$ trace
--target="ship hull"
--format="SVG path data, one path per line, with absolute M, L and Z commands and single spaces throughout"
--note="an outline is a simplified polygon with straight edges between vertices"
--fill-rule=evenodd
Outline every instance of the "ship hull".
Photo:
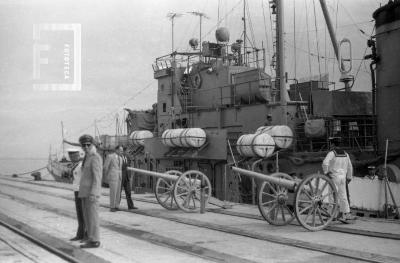
M 68 161 L 64 162 L 65 161 L 52 160 L 50 159 L 48 163 L 47 168 L 48 172 L 52 175 L 55 181 L 63 182 L 68 183 L 72 183 L 72 171 L 74 166 L 73 163 Z

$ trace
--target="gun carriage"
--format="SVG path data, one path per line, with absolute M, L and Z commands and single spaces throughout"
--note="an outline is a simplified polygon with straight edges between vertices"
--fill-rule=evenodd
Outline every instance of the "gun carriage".
M 312 231 L 316 231 L 321 230 L 328 226 L 336 214 L 338 206 L 337 191 L 333 181 L 327 176 L 320 174 L 312 174 L 306 177 L 302 180 L 296 180 L 288 174 L 279 172 L 273 173 L 268 175 L 236 167 L 232 167 L 232 171 L 258 179 L 262 182 L 258 191 L 258 208 L 265 220 L 274 225 L 286 225 L 292 222 L 296 216 L 299 223 L 305 228 Z
M 177 210 L 178 208 L 186 212 L 196 212 L 200 211 L 201 201 L 201 197 L 200 199 L 202 189 L 204 189 L 204 201 L 206 205 L 211 195 L 211 184 L 206 175 L 199 171 L 190 170 L 183 173 L 179 171 L 172 170 L 162 173 L 135 168 L 128 167 L 129 170 L 139 173 L 143 175 L 156 177 L 157 179 L 155 187 L 155 195 L 157 200 L 160 205 L 169 210 Z

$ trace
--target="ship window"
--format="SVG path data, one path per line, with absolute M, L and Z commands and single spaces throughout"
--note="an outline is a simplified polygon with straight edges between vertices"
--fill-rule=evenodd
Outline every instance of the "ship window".
M 163 112 L 166 112 L 166 103 L 163 103 Z

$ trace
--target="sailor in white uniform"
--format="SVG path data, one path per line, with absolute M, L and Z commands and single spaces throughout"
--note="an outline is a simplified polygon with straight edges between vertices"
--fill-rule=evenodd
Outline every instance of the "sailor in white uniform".
M 355 219 L 355 218 L 351 216 L 350 211 L 349 203 L 347 197 L 346 185 L 347 181 L 352 180 L 353 174 L 353 167 L 350 159 L 348 154 L 343 150 L 338 147 L 340 143 L 340 138 L 330 138 L 331 146 L 331 151 L 327 155 L 324 160 L 322 164 L 323 172 L 331 178 L 335 184 L 338 194 L 339 210 L 342 214 L 340 220 L 343 221 Z

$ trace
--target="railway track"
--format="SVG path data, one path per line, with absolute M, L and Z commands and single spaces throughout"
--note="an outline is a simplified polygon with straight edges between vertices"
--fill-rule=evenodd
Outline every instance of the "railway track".
M 3 215 L 0 219 L 0 226 L 11 231 L 17 235 L 25 240 L 18 239 L 18 246 L 14 245 L 9 239 L 16 239 L 15 236 L 11 235 L 7 231 L 1 230 L 2 234 L 0 238 L 0 241 L 9 246 L 14 253 L 7 252 L 7 256 L 12 257 L 12 261 L 18 262 L 18 257 L 21 256 L 24 262 L 26 260 L 34 262 L 44 262 L 42 257 L 47 253 L 39 252 L 38 251 L 37 247 L 39 247 L 45 251 L 54 255 L 48 258 L 49 262 L 62 262 L 81 263 L 82 261 L 64 252 L 68 248 L 64 246 L 60 249 L 56 247 L 52 246 L 36 237 L 10 224 L 5 220 Z M 27 241 L 34 244 L 34 247 L 30 244 L 26 244 Z M 27 249 L 28 246 L 31 249 Z M 25 245 L 20 245 L 25 243 Z
M 345 228 L 337 226 L 331 225 L 333 226 L 329 226 L 324 230 L 329 231 L 358 235 L 370 237 L 374 237 L 388 239 L 400 240 L 400 234 L 387 233 L 360 229 L 355 229 L 347 227 Z M 206 212 L 228 215 L 236 217 L 265 221 L 263 217 L 260 215 L 251 214 L 232 211 L 226 209 L 206 208 Z M 43 184 L 37 182 L 31 181 L 17 181 L 26 184 L 30 184 L 37 185 L 50 188 L 56 188 L 66 190 L 71 190 L 71 188 L 62 185 L 58 186 Z M 157 201 L 143 198 L 139 198 L 135 197 L 134 200 L 136 201 L 155 204 L 159 204 Z M 2 179 L 15 182 L 16 181 L 11 179 L 5 178 L 0 178 Z M 292 221 L 291 225 L 300 225 L 297 223 Z M 103 196 L 109 196 L 106 194 L 102 193 Z M 129 212 L 135 213 L 135 211 L 131 211 Z M 136 213 L 140 213 L 140 211 L 136 211 Z M 394 220 L 393 223 L 397 223 Z M 358 220 L 363 220 L 362 218 Z
M 254 233 L 243 229 L 204 222 L 197 220 L 181 218 L 176 217 L 167 213 L 153 213 L 155 211 L 137 210 L 135 211 L 125 211 L 148 216 L 155 217 L 175 222 L 214 230 L 227 233 L 276 243 L 317 251 L 334 255 L 351 259 L 361 260 L 371 262 L 398 262 L 398 259 L 377 254 L 357 251 L 318 244 L 314 244 L 310 242 L 295 240 L 288 238 L 271 235 L 264 233 Z M 347 234 L 356 235 L 367 235 L 365 236 L 393 239 L 397 240 L 400 239 L 399 235 L 384 233 L 368 233 L 368 231 L 361 233 L 351 231 Z M 25 187 L 7 184 L 5 185 L 23 190 L 70 200 L 74 200 L 72 198 L 64 195 L 46 192 L 46 191 L 30 189 Z M 26 184 L 31 183 L 39 186 L 69 190 L 70 188 L 63 186 L 59 186 L 55 187 L 50 185 L 40 184 L 32 182 L 22 182 Z M 233 213 L 228 216 L 241 217 L 256 220 L 261 220 L 261 218 L 241 214 Z M 208 209 L 210 212 L 217 213 L 221 212 L 214 209 Z M 155 203 L 151 200 L 144 200 L 140 199 L 141 202 L 145 201 L 149 203 Z M 101 204 L 102 207 L 108 208 L 108 205 Z M 51 209 L 47 207 L 41 206 L 41 209 Z M 29 200 L 19 200 L 23 202 L 29 202 Z M 328 231 L 338 231 L 333 229 L 332 229 Z M 32 206 L 36 203 L 32 202 Z

